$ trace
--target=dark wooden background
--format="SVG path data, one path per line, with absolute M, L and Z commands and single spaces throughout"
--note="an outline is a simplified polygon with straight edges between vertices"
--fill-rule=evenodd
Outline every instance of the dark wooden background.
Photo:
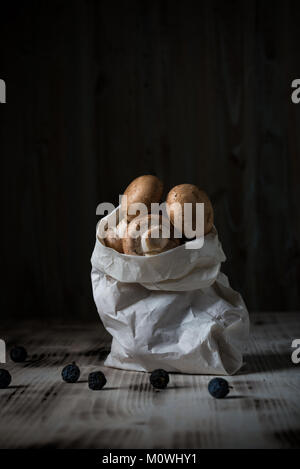
M 97 314 L 93 303 L 90 282 L 90 258 L 95 239 L 96 205 L 103 201 L 115 202 L 131 179 L 146 172 L 155 173 L 163 179 L 167 190 L 177 183 L 192 182 L 206 190 L 213 201 L 220 238 L 228 258 L 223 270 L 229 275 L 233 287 L 242 292 L 250 310 L 299 310 L 300 250 L 299 184 L 300 106 L 291 103 L 291 80 L 300 77 L 300 10 L 298 1 L 138 1 L 28 1 L 20 3 L 1 1 L 0 34 L 0 76 L 7 84 L 7 104 L 0 106 L 0 131 L 2 223 L 1 234 L 2 260 L 1 317 L 58 316 L 95 318 Z

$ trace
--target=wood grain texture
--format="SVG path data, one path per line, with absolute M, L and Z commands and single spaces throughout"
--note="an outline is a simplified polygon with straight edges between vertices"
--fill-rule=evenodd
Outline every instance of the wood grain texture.
M 300 3 L 293 0 L 274 1 L 271 9 L 267 0 L 185 1 L 168 0 L 145 2 L 134 0 L 109 2 L 98 0 L 51 1 L 39 2 L 29 0 L 25 2 L 6 2 L 1 6 L 0 53 L 0 76 L 7 83 L 7 105 L 0 105 L 0 133 L 2 217 L 5 221 L 1 234 L 2 266 L 7 282 L 0 300 L 2 315 L 14 317 L 49 316 L 54 313 L 61 317 L 95 317 L 96 313 L 91 294 L 89 261 L 95 238 L 96 206 L 103 201 L 117 202 L 118 196 L 133 178 L 146 172 L 155 173 L 165 181 L 166 190 L 179 183 L 188 182 L 197 184 L 207 191 L 214 203 L 216 223 L 228 260 L 224 267 L 235 289 L 241 291 L 250 310 L 297 310 L 300 303 L 300 216 L 299 209 L 300 139 L 299 135 L 300 107 L 291 103 L 291 81 L 300 77 Z
M 266 313 L 252 316 L 252 332 L 245 356 L 245 365 L 238 375 L 227 378 L 233 388 L 227 399 L 215 400 L 208 394 L 207 385 L 211 377 L 205 376 L 171 374 L 169 388 L 163 391 L 155 391 L 149 383 L 149 374 L 131 372 L 103 367 L 103 361 L 109 349 L 110 338 L 100 324 L 68 324 L 33 322 L 21 325 L 1 322 L 0 333 L 10 347 L 12 343 L 25 344 L 30 355 L 25 364 L 14 364 L 10 361 L 4 366 L 11 372 L 13 379 L 10 389 L 0 390 L 0 448 L 157 448 L 296 448 L 300 448 L 300 408 L 299 401 L 300 379 L 300 365 L 294 365 L 291 361 L 291 343 L 294 338 L 300 338 L 300 313 Z M 62 366 L 74 360 L 79 364 L 82 374 L 77 384 L 65 384 L 60 377 Z M 87 382 L 88 373 L 98 369 L 103 370 L 107 378 L 107 386 L 102 391 L 94 392 L 88 389 Z

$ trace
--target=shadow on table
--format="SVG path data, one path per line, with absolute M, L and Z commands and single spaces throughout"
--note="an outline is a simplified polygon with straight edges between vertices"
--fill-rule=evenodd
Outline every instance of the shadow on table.
M 226 395 L 226 400 L 242 399 L 247 399 L 251 398 L 251 396 L 243 395 L 228 395 L 227 397 Z
M 244 355 L 244 360 L 245 364 L 241 370 L 238 374 L 260 373 L 274 371 L 286 370 L 295 367 L 291 359 L 291 353 L 277 354 L 266 353 L 262 354 L 257 354 L 253 355 L 249 354 Z
M 24 389 L 29 387 L 29 385 L 10 385 L 8 389 Z
M 271 436 L 277 440 L 280 446 L 281 447 L 285 448 L 289 448 L 300 449 L 300 428 L 286 428 L 288 429 L 278 430 L 280 431 L 275 431 Z

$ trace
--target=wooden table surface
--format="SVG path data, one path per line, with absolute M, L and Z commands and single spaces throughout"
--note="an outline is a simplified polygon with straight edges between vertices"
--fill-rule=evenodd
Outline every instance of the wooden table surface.
M 212 376 L 171 374 L 168 390 L 156 391 L 150 386 L 148 374 L 131 372 L 103 367 L 103 361 L 109 349 L 110 338 L 99 322 L 93 324 L 27 323 L 0 323 L 0 337 L 6 340 L 8 350 L 13 343 L 26 345 L 30 356 L 24 364 L 14 364 L 9 358 L 3 367 L 11 372 L 13 380 L 9 389 L 0 390 L 0 448 L 176 448 L 293 448 L 300 447 L 300 366 L 291 362 L 292 340 L 300 337 L 300 313 L 265 313 L 251 315 L 252 331 L 245 358 L 245 365 L 238 375 L 228 378 L 233 388 L 229 397 L 218 401 L 208 394 L 207 385 Z M 75 384 L 65 384 L 60 377 L 62 367 L 74 360 L 80 365 L 82 374 L 79 382 Z M 108 382 L 106 388 L 97 392 L 89 390 L 87 384 L 88 373 L 98 369 L 104 371 Z

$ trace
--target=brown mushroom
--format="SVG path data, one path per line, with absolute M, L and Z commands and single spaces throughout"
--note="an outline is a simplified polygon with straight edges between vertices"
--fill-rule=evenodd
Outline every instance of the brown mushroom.
M 209 198 L 205 192 L 201 190 L 196 186 L 191 184 L 182 184 L 174 187 L 168 194 L 166 202 L 167 202 L 167 212 L 174 227 L 183 232 L 184 228 L 184 203 L 192 203 L 192 229 L 196 230 L 196 203 L 204 203 L 204 234 L 209 233 L 213 227 L 214 217 L 213 207 Z
M 109 227 L 106 231 L 104 241 L 105 245 L 119 252 L 119 253 L 123 253 L 122 239 L 124 236 L 126 232 L 127 227 L 127 223 L 126 219 L 122 219 L 122 221 L 116 226 L 118 227 Z
M 163 185 L 161 181 L 155 176 L 151 175 L 145 175 L 137 178 L 133 180 L 125 190 L 124 195 L 127 196 L 127 208 L 126 205 L 126 198 L 124 197 L 122 198 L 121 207 L 122 212 L 125 218 L 129 221 L 133 220 L 137 216 L 139 215 L 139 211 L 135 214 L 129 214 L 130 208 L 133 209 L 132 205 L 138 203 L 143 203 L 147 208 L 148 214 L 150 211 L 151 203 L 159 203 L 161 199 L 163 191 Z
M 144 256 L 149 256 L 158 254 L 174 248 L 179 245 L 179 239 L 173 239 L 173 228 L 168 219 L 156 214 L 150 214 L 142 217 L 137 217 L 130 222 L 127 228 L 126 234 L 123 239 L 123 250 L 125 254 Z

